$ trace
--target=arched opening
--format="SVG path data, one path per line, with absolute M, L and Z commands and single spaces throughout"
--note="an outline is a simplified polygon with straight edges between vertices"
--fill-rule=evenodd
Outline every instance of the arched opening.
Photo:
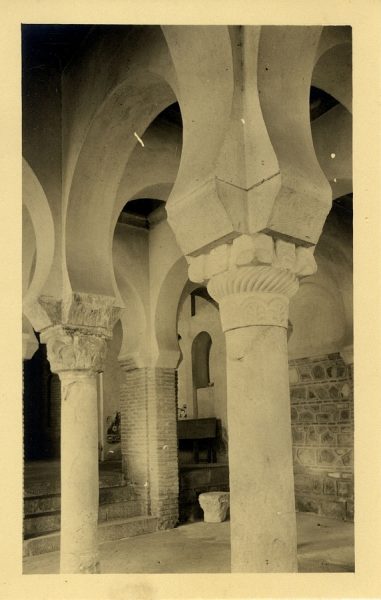
M 46 353 L 46 345 L 39 343 L 39 334 L 35 332 L 39 347 L 29 360 L 24 360 L 23 369 L 24 384 L 23 403 L 23 426 L 24 456 L 25 461 L 40 461 L 60 458 L 60 404 L 61 398 L 59 377 L 51 372 Z M 29 464 L 29 470 L 34 468 Z
M 208 392 L 211 385 L 210 376 L 210 355 L 212 343 L 212 339 L 208 332 L 202 331 L 193 340 L 191 353 L 192 357 L 192 375 L 194 398 L 197 417 L 214 417 L 214 397 Z
M 177 322 L 177 329 L 182 360 L 178 368 L 178 420 L 180 493 L 179 504 L 180 522 L 202 519 L 202 513 L 198 501 L 198 494 L 218 489 L 229 490 L 228 463 L 226 384 L 226 353 L 224 336 L 221 326 L 218 307 L 214 300 L 210 297 L 205 287 L 198 287 L 187 284 L 179 303 Z

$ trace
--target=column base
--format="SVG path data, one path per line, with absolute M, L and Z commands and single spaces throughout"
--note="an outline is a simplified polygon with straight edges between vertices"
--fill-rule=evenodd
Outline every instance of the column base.
M 100 573 L 100 560 L 99 562 L 98 554 L 94 555 L 85 554 L 74 557 L 72 556 L 61 556 L 60 574 L 95 574 Z

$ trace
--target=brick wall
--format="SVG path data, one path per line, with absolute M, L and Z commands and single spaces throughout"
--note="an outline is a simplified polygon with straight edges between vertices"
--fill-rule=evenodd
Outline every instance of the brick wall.
M 121 367 L 125 372 L 125 378 L 120 387 L 121 436 L 121 443 L 123 470 L 128 483 L 134 491 L 141 504 L 142 514 L 149 514 L 149 502 L 148 487 L 149 473 L 148 440 L 147 432 L 148 426 L 146 382 L 146 369 L 136 369 L 128 370 L 128 364 L 121 363 Z
M 338 353 L 324 356 L 289 361 L 290 373 L 290 387 L 296 505 L 298 510 L 346 519 L 353 519 L 353 380 L 351 368 L 345 364 Z
M 120 400 L 121 416 L 121 440 L 123 467 L 128 483 L 134 490 L 141 503 L 143 513 L 158 516 L 159 529 L 174 527 L 178 520 L 178 471 L 177 440 L 176 371 L 172 369 L 155 369 L 151 368 L 131 369 L 128 363 L 120 363 L 125 373 L 125 380 L 121 386 Z
M 175 526 L 178 520 L 178 496 L 179 492 L 178 473 L 177 419 L 176 393 L 177 383 L 177 373 L 175 369 L 150 369 L 147 374 L 148 404 L 150 475 L 150 489 L 151 513 L 159 517 L 159 528 L 165 529 Z

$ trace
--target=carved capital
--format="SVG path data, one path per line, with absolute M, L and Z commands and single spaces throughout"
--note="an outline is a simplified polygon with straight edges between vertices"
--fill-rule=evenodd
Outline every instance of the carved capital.
M 282 295 L 260 292 L 248 292 L 229 295 L 220 301 L 220 313 L 223 331 L 227 331 L 252 325 L 280 326 L 286 328 L 288 324 L 288 309 L 289 305 L 288 298 Z
M 96 294 L 90 294 L 82 292 L 72 292 L 68 297 L 64 298 L 62 305 L 62 318 L 64 323 L 72 327 L 89 327 L 101 330 L 106 337 L 112 337 L 113 328 L 120 315 L 122 308 L 117 306 L 115 298 Z
M 251 325 L 273 325 L 288 328 L 288 309 L 289 299 L 298 289 L 300 278 L 312 274 L 316 271 L 316 265 L 311 248 L 300 247 L 296 248 L 294 244 L 280 239 L 274 240 L 268 235 L 267 234 L 241 235 L 229 244 L 224 244 L 213 249 L 207 254 L 196 257 L 188 257 L 190 279 L 197 282 L 206 282 L 210 294 L 219 304 L 223 330 L 226 331 Z
M 103 371 L 107 348 L 106 337 L 89 329 L 77 329 L 61 326 L 56 326 L 46 329 L 41 335 L 41 341 L 47 345 L 47 353 L 52 372 L 56 373 L 60 373 L 68 371 L 91 371 L 94 373 Z
M 123 307 L 116 306 L 116 299 L 112 297 L 95 294 L 91 294 L 80 292 L 71 292 L 62 299 L 42 295 L 30 301 L 28 304 L 23 306 L 23 311 L 30 321 L 36 331 L 41 331 L 59 325 L 75 328 L 76 327 L 88 327 L 93 329 L 108 337 L 112 337 L 112 331 Z

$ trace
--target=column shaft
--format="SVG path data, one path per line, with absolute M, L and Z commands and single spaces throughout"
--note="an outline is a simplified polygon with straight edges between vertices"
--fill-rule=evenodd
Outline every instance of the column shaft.
M 69 371 L 60 373 L 62 385 L 61 432 L 61 562 L 60 567 L 61 573 L 96 573 L 100 571 L 98 556 L 97 533 L 99 495 L 97 408 L 97 395 L 96 374 L 91 371 Z
M 226 332 L 227 350 L 227 378 L 231 523 L 231 551 L 233 572 L 292 572 L 297 570 L 294 489 L 287 350 L 287 331 L 284 327 L 252 326 Z

